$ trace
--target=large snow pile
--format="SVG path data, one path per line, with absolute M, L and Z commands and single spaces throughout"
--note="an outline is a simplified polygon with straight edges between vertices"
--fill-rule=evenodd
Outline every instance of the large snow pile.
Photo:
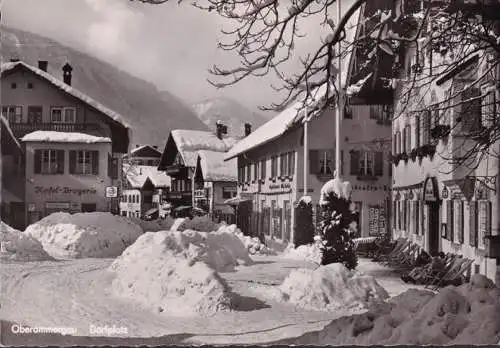
M 158 231 L 169 230 L 174 226 L 175 220 L 169 216 L 165 217 L 167 218 L 162 218 L 150 221 L 148 221 L 141 219 L 132 219 L 134 222 L 138 224 L 142 228 L 144 232 L 154 232 Z M 179 223 L 181 222 L 180 220 Z
M 230 225 L 223 225 L 217 230 L 220 232 L 225 232 L 233 234 L 237 236 L 241 241 L 243 243 L 249 254 L 253 255 L 257 254 L 264 255 L 276 255 L 275 251 L 269 248 L 264 244 L 256 237 L 245 236 L 241 230 L 234 224 Z
M 373 276 L 366 275 L 357 271 L 349 271 L 343 264 L 337 263 L 321 266 L 314 270 L 308 269 L 298 269 L 292 270 L 288 276 L 279 287 L 281 300 L 294 304 L 299 307 L 307 309 L 332 311 L 337 310 L 360 310 L 368 308 L 372 304 L 383 301 L 388 297 L 388 293 L 378 284 Z
M 0 260 L 5 261 L 35 261 L 52 260 L 53 258 L 47 254 L 47 253 L 43 248 L 41 243 L 32 237 L 28 236 L 4 223 L 3 221 L 0 221 Z
M 147 307 L 171 314 L 180 315 L 197 313 L 205 315 L 209 315 L 221 310 L 226 310 L 230 308 L 230 298 L 227 286 L 217 273 L 239 264 L 248 264 L 252 262 L 243 245 L 237 237 L 226 232 L 213 232 L 209 233 L 187 230 L 182 232 L 176 231 L 170 231 L 148 232 L 143 235 L 118 258 L 114 262 L 111 266 L 111 270 L 115 271 L 117 276 L 113 282 L 113 290 L 116 295 L 140 302 Z
M 176 218 L 174 222 L 170 228 L 170 230 L 175 231 L 179 228 L 186 219 L 187 218 Z
M 61 212 L 52 214 L 29 226 L 24 233 L 33 237 L 40 241 L 47 252 L 52 256 L 58 258 L 114 257 L 118 256 L 143 233 L 142 228 L 137 224 L 126 218 L 108 213 L 97 212 L 72 214 Z
M 297 339 L 288 340 L 280 344 L 341 345 L 476 345 L 496 344 L 500 339 L 500 288 L 494 286 L 493 282 L 480 275 L 474 275 L 470 283 L 456 287 L 450 286 L 443 289 L 437 294 L 428 291 L 412 289 L 363 314 L 339 319 L 332 322 L 319 332 L 309 333 Z
M 315 242 L 311 244 L 304 245 L 300 245 L 297 249 L 293 244 L 288 245 L 286 249 L 284 250 L 283 255 L 284 258 L 298 260 L 304 260 L 320 264 L 321 260 L 321 241 L 319 238 L 315 238 Z

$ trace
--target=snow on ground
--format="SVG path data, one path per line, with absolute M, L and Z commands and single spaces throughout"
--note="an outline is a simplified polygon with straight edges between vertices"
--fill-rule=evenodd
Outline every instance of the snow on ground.
M 143 232 L 141 227 L 127 218 L 99 212 L 70 214 L 58 211 L 27 227 L 24 234 L 40 241 L 46 251 L 52 256 L 58 258 L 114 257 L 119 255 L 140 236 Z
M 230 225 L 223 225 L 219 228 L 218 232 L 226 232 L 235 234 L 241 241 L 243 243 L 249 254 L 253 255 L 257 254 L 262 255 L 276 255 L 275 251 L 269 248 L 264 244 L 256 237 L 245 236 L 241 230 L 234 224 Z
M 210 315 L 222 310 L 229 310 L 231 303 L 228 287 L 216 272 L 231 269 L 240 264 L 248 265 L 252 262 L 243 244 L 234 234 L 226 232 L 213 232 L 209 233 L 186 230 L 182 232 L 170 231 L 149 232 L 143 235 L 131 246 L 112 264 L 111 269 L 116 272 L 117 276 L 113 283 L 113 291 L 119 296 L 140 302 L 146 306 L 170 315 L 191 315 L 195 314 Z
M 0 221 L 0 261 L 35 261 L 52 260 L 53 258 L 47 254 L 47 253 L 43 248 L 41 243 L 32 237 L 25 235 L 21 232 Z
M 383 301 L 389 296 L 385 289 L 379 285 L 373 277 L 357 271 L 349 271 L 343 264 L 332 264 L 324 266 L 320 266 L 314 270 L 301 268 L 292 270 L 288 276 L 280 286 L 273 289 L 271 293 L 273 297 L 278 296 L 278 300 L 294 304 L 300 308 L 305 308 L 313 310 L 323 310 L 328 311 L 343 310 L 362 310 L 367 308 L 375 303 Z

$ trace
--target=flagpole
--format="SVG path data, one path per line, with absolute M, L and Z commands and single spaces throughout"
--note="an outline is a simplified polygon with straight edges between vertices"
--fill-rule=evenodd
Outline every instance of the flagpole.
M 338 93 L 337 104 L 337 109 L 335 115 L 335 169 L 335 177 L 340 179 L 340 170 L 341 162 L 340 153 L 341 155 L 340 146 L 340 122 L 343 110 L 343 104 L 342 81 L 341 77 L 342 73 L 341 43 L 340 39 L 337 44 L 338 64 L 337 71 L 337 89 Z M 341 19 L 341 0 L 337 0 L 337 23 L 340 23 Z

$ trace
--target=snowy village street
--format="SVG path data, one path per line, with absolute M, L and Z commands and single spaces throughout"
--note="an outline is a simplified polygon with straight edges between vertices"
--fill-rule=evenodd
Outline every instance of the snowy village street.
M 300 267 L 315 268 L 315 264 L 304 261 L 285 259 L 281 256 L 253 256 L 255 263 L 250 266 L 241 266 L 234 272 L 220 273 L 234 292 L 239 295 L 235 311 L 218 313 L 211 317 L 180 317 L 160 315 L 141 308 L 128 301 L 111 296 L 109 290 L 113 274 L 107 270 L 113 259 L 85 259 L 4 264 L 1 268 L 2 293 L 0 315 L 1 319 L 30 326 L 75 327 L 79 336 L 89 336 L 89 325 L 127 327 L 129 337 L 150 337 L 177 334 L 178 343 L 195 344 L 265 343 L 284 338 L 295 337 L 307 332 L 321 329 L 332 320 L 346 313 L 301 310 L 292 305 L 269 300 L 269 294 L 275 285 L 279 285 L 292 269 Z M 407 286 L 382 267 L 363 260 L 359 268 L 382 275 L 379 281 L 392 295 L 406 290 Z M 44 335 L 48 344 L 57 344 L 62 337 Z M 4 336 L 4 343 L 9 344 L 8 336 Z M 8 334 L 9 328 L 3 328 Z M 166 337 L 166 342 L 172 338 Z

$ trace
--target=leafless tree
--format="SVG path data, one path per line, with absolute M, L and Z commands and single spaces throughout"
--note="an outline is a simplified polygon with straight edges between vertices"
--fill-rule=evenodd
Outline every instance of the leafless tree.
M 495 116 L 495 99 L 486 97 L 487 91 L 479 88 L 486 81 L 497 80 L 499 69 L 500 44 L 499 31 L 500 4 L 498 0 L 386 0 L 351 0 L 339 21 L 333 20 L 338 0 L 195 0 L 194 6 L 217 14 L 226 19 L 233 29 L 223 32 L 227 41 L 219 43 L 220 48 L 237 53 L 240 59 L 239 65 L 230 67 L 213 66 L 211 70 L 215 80 L 210 82 L 217 87 L 231 86 L 249 77 L 275 73 L 283 84 L 274 88 L 284 93 L 284 98 L 278 102 L 261 108 L 279 110 L 298 98 L 305 99 L 315 88 L 326 85 L 328 99 L 318 107 L 325 108 L 337 90 L 335 64 L 339 54 L 348 56 L 353 52 L 355 65 L 347 82 L 347 95 L 354 94 L 368 82 L 373 90 L 387 89 L 397 91 L 395 117 L 412 113 L 421 117 L 431 117 L 435 126 L 448 116 L 450 110 L 459 108 L 462 119 L 455 123 L 451 132 L 462 132 L 467 140 L 474 139 L 473 145 L 464 146 L 459 154 L 450 155 L 450 159 L 461 165 L 473 167 L 478 163 L 478 157 L 498 151 L 491 146 L 500 139 L 499 121 Z M 295 73 L 287 73 L 286 64 L 292 57 L 297 40 L 308 34 L 300 32 L 300 24 L 306 21 L 314 21 L 326 33 L 325 38 L 311 51 L 301 58 L 301 68 Z M 466 70 L 466 65 L 472 73 L 452 86 L 445 97 L 437 101 L 432 98 L 432 86 L 457 74 L 457 70 Z M 136 0 L 144 3 L 161 4 L 170 0 Z M 476 113 L 481 107 L 483 111 L 479 119 L 467 116 Z M 441 128 L 433 131 L 438 137 L 448 130 Z M 341 52 L 335 49 L 339 41 L 343 43 Z M 365 10 L 358 22 L 358 10 Z M 411 62 L 405 61 L 408 56 L 414 57 Z M 356 29 L 357 35 L 347 35 Z M 356 24 L 351 27 L 352 19 Z

